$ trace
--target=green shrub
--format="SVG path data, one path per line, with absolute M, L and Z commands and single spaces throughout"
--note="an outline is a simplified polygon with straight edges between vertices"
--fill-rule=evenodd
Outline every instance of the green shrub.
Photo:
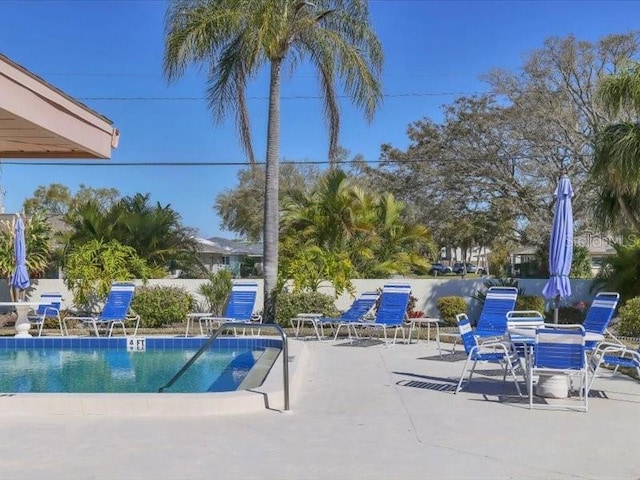
M 545 302 L 544 298 L 540 296 L 526 295 L 518 295 L 516 302 L 515 310 L 531 310 L 536 311 L 542 313 L 545 311 Z
M 290 327 L 290 319 L 301 313 L 321 313 L 326 316 L 338 316 L 339 313 L 335 306 L 335 299 L 331 296 L 316 292 L 282 292 L 277 295 L 276 302 L 276 322 L 283 327 Z
M 446 296 L 438 298 L 437 302 L 437 307 L 440 313 L 440 317 L 444 323 L 445 326 L 453 326 L 457 325 L 456 320 L 456 315 L 458 314 L 467 312 L 467 305 L 463 297 L 457 296 Z
M 131 307 L 141 318 L 140 327 L 155 328 L 176 323 L 184 323 L 188 313 L 195 305 L 195 299 L 184 289 L 179 287 L 159 286 L 144 286 L 137 288 Z
M 619 314 L 620 320 L 618 324 L 618 333 L 623 336 L 636 337 L 640 337 L 640 297 L 634 297 L 626 302 L 619 310 Z

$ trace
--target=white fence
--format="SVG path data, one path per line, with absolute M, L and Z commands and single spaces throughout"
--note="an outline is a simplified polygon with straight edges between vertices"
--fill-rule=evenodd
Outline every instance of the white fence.
M 452 295 L 461 296 L 467 300 L 472 316 L 477 306 L 472 298 L 476 291 L 484 289 L 483 279 L 469 279 L 463 280 L 456 278 L 450 279 L 379 279 L 353 280 L 357 295 L 365 291 L 376 290 L 386 283 L 409 283 L 412 288 L 412 295 L 417 298 L 415 309 L 424 311 L 428 315 L 437 316 L 436 302 L 439 297 Z M 38 299 L 41 292 L 58 291 L 63 294 L 63 308 L 70 308 L 72 304 L 72 296 L 61 279 L 41 279 L 32 281 L 32 286 L 28 291 L 28 297 L 32 299 Z M 161 285 L 181 287 L 195 296 L 198 301 L 203 300 L 197 292 L 199 286 L 207 280 L 189 279 L 157 279 L 148 281 L 148 285 Z M 563 299 L 562 303 L 568 305 L 578 301 L 590 302 L 594 296 L 590 291 L 592 280 L 572 279 L 571 283 L 573 294 L 569 299 Z M 535 295 L 540 296 L 547 279 L 519 279 L 519 287 L 524 288 L 526 295 Z M 342 295 L 336 299 L 336 307 L 341 310 L 345 309 L 352 303 L 352 298 L 348 295 Z M 263 301 L 262 280 L 256 279 L 259 285 L 258 295 L 256 303 L 256 311 L 262 310 Z M 9 300 L 9 292 L 6 281 L 0 281 L 0 301 Z M 330 284 L 326 284 L 319 291 L 330 295 L 334 295 L 334 289 Z M 549 300 L 548 307 L 552 306 Z

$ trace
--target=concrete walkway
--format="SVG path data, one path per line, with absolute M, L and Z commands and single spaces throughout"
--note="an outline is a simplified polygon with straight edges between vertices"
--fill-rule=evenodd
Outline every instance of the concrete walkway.
M 512 383 L 503 384 L 495 369 L 487 366 L 492 376 L 478 376 L 463 393 L 451 394 L 463 365 L 460 355 L 440 359 L 432 344 L 400 345 L 387 349 L 379 345 L 342 346 L 306 341 L 309 357 L 298 386 L 292 393 L 292 415 L 271 411 L 227 416 L 126 418 L 110 416 L 42 416 L 31 418 L 2 416 L 0 452 L 0 479 L 24 479 L 155 479 L 406 479 L 515 478 L 519 479 L 608 478 L 637 480 L 640 473 L 638 430 L 640 423 L 640 384 L 625 377 L 597 379 L 587 414 L 573 411 L 528 410 L 525 399 L 519 402 Z

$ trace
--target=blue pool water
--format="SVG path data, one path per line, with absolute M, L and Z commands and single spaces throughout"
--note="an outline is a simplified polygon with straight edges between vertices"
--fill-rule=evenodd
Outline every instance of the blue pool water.
M 128 352 L 125 338 L 38 338 L 28 339 L 0 338 L 0 393 L 30 392 L 35 393 L 154 393 L 169 381 L 193 355 L 206 339 L 190 338 L 151 338 L 146 338 L 146 351 Z M 211 348 L 203 354 L 167 392 L 183 393 L 235 391 L 267 347 L 274 347 L 277 341 L 265 339 L 222 338 L 216 340 Z

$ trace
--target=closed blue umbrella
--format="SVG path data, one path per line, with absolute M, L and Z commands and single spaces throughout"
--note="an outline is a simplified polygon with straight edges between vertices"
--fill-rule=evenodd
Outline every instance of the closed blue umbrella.
M 542 292 L 546 298 L 555 299 L 554 323 L 558 323 L 558 306 L 560 298 L 565 298 L 571 296 L 571 286 L 569 280 L 573 254 L 573 225 L 572 200 L 573 192 L 570 181 L 567 175 L 563 175 L 555 192 L 556 202 L 549 249 L 549 269 L 550 277 Z
M 14 250 L 16 267 L 10 281 L 10 285 L 16 289 L 23 290 L 30 286 L 29 276 L 26 264 L 26 245 L 24 231 L 24 224 L 22 219 L 19 215 L 15 221 L 14 230 Z

